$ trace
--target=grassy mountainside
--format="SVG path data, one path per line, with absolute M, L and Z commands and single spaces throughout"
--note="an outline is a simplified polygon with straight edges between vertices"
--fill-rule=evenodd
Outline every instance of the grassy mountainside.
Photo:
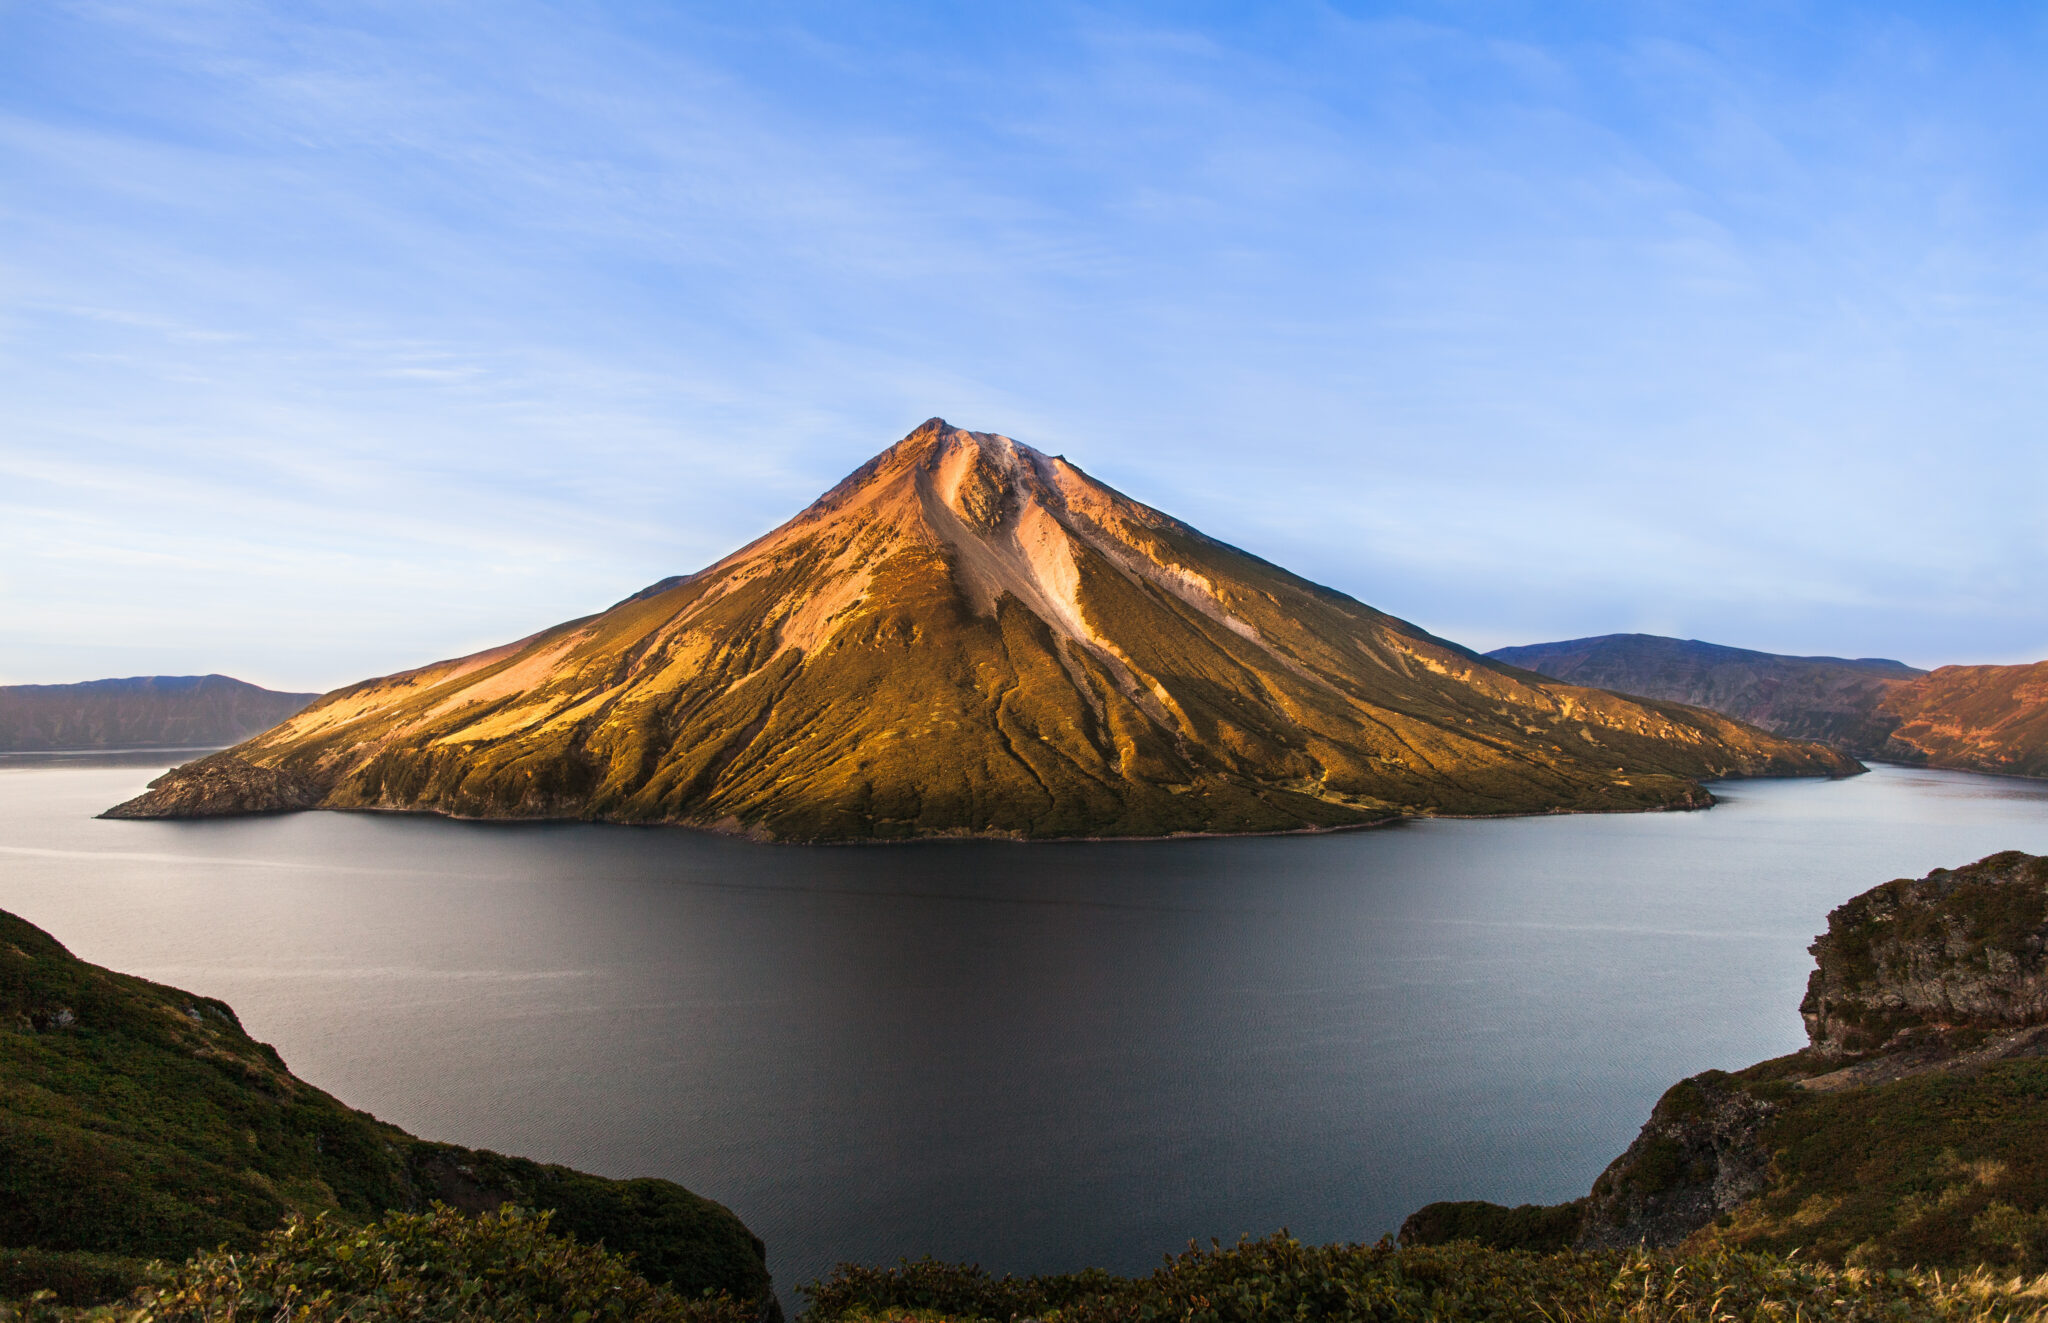
M 326 807 L 418 809 L 481 817 L 571 817 L 694 824 L 788 839 L 884 839 L 964 832 L 1046 837 L 1287 830 L 1363 824 L 1407 813 L 1469 814 L 1691 807 L 1711 802 L 1697 782 L 1719 776 L 1854 773 L 1854 761 L 1696 709 L 1565 685 L 1501 666 L 1219 542 L 1096 483 L 1063 459 L 933 420 L 873 460 L 788 524 L 699 574 L 660 583 L 609 610 L 492 651 L 343 689 L 231 753 L 317 788 Z M 125 811 L 166 814 L 209 796 L 167 792 Z
M 1879 712 L 1881 701 L 1900 683 L 1927 673 L 1890 660 L 1783 656 L 1700 642 L 1640 634 L 1622 634 L 1498 649 L 1489 658 L 1578 684 L 1705 707 L 1782 735 L 1821 741 L 1854 753 L 1876 754 L 1898 722 Z
M 562 1167 L 421 1140 L 352 1109 L 291 1075 L 273 1049 L 246 1036 L 231 1009 L 219 1001 L 102 969 L 74 957 L 49 935 L 13 915 L 0 913 L 0 1246 L 137 1258 L 176 1258 L 221 1245 L 248 1250 L 292 1213 L 364 1223 L 391 1209 L 420 1209 L 437 1200 L 477 1212 L 506 1202 L 553 1210 L 557 1228 L 635 1255 L 640 1271 L 691 1292 L 714 1287 L 751 1300 L 766 1295 L 768 1284 L 762 1245 L 728 1210 L 665 1180 L 608 1180 Z
M 221 675 L 199 676 L 152 676 L 101 680 L 75 684 L 0 686 L 0 752 L 111 748 L 187 748 L 228 745 L 251 737 L 305 708 L 318 694 L 276 692 Z
M 1983 1266 L 2031 1274 L 2048 1266 L 2048 992 L 2048 859 L 2008 851 L 1964 868 L 1884 884 L 1838 907 L 1813 949 L 1818 960 L 1802 1010 L 1812 1040 L 1807 1050 L 1732 1073 L 1710 1071 L 1677 1084 L 1661 1099 L 1634 1144 L 1603 1173 L 1586 1199 L 1548 1209 L 1477 1204 L 1431 1205 L 1409 1220 L 1403 1240 L 1419 1244 L 1461 1239 L 1502 1246 L 1611 1249 L 1634 1245 L 1679 1246 L 1688 1252 L 1765 1251 L 1862 1268 Z

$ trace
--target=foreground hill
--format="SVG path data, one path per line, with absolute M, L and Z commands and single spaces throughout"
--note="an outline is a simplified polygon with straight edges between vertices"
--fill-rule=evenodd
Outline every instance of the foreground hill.
M 1689 707 L 1628 699 L 1515 672 L 1219 542 L 1094 481 L 1063 459 L 934 419 L 869 462 L 792 521 L 700 573 L 661 582 L 608 610 L 497 649 L 338 690 L 282 725 L 119 810 L 129 817 L 304 806 L 427 810 L 476 817 L 567 817 L 692 824 L 786 839 L 892 838 L 963 833 L 1048 837 L 1322 829 L 1417 813 L 1475 814 L 1697 807 L 1712 802 L 1698 781 L 1719 776 L 1852 774 L 1853 760 Z
M 1498 649 L 1489 658 L 1573 683 L 1705 707 L 1779 734 L 1822 741 L 1855 753 L 1875 754 L 1899 723 L 1878 714 L 1879 703 L 1896 684 L 1927 674 L 1893 660 L 1786 656 L 1645 634 L 1621 634 Z
M 1588 1198 L 1566 1206 L 1507 1209 L 1484 1203 L 1432 1204 L 1409 1219 L 1403 1241 L 1425 1243 L 1464 1239 L 1515 1248 L 1681 1246 L 1689 1251 L 1762 1250 L 1860 1267 L 1989 1265 L 2033 1273 L 2048 1266 L 2048 1004 L 2048 859 L 2009 851 L 1959 869 L 1885 883 L 1835 909 L 1813 949 L 1817 961 L 1801 1008 L 1811 1045 L 1798 1053 L 1732 1073 L 1710 1071 L 1681 1082 L 1662 1097 L 1635 1143 L 1600 1176 Z
M 267 729 L 311 704 L 318 694 L 276 692 L 218 674 L 202 676 L 150 676 L 100 680 L 74 684 L 0 686 L 0 752 L 101 749 L 195 748 L 233 744 Z
M 2048 662 L 2027 665 L 1948 666 L 1926 673 L 1889 660 L 1782 656 L 1656 636 L 1628 634 L 1498 649 L 1489 657 L 1550 676 L 1631 694 L 1697 704 L 1781 734 L 1823 741 L 1854 755 L 1939 767 L 2029 776 L 2048 776 Z
M 289 1214 L 328 1214 L 344 1224 L 366 1222 L 390 1209 L 417 1210 L 436 1200 L 478 1212 L 507 1202 L 554 1211 L 554 1227 L 635 1255 L 639 1271 L 692 1293 L 713 1288 L 758 1301 L 770 1294 L 762 1245 L 731 1212 L 666 1180 L 609 1180 L 560 1167 L 422 1140 L 356 1111 L 292 1075 L 273 1049 L 247 1037 L 231 1009 L 219 1001 L 106 970 L 75 958 L 46 932 L 0 911 L 0 1247 L 115 1256 L 119 1259 L 178 1258 L 217 1246 L 248 1250 Z

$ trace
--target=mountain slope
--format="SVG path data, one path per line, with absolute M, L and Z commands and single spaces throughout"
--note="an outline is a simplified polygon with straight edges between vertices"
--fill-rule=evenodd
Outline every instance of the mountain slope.
M 99 680 L 75 684 L 0 686 L 0 752 L 92 749 L 190 748 L 228 745 L 248 738 L 308 706 L 318 695 L 272 691 L 218 674 L 203 676 L 152 676 Z
M 607 1180 L 558 1166 L 420 1140 L 342 1103 L 292 1075 L 272 1048 L 249 1037 L 225 1003 L 98 967 L 76 958 L 50 935 L 12 914 L 0 912 L 0 1246 L 174 1258 L 219 1246 L 248 1249 L 292 1211 L 363 1223 L 392 1208 L 419 1210 L 438 1200 L 472 1211 L 495 1209 L 504 1201 L 555 1210 L 554 1227 L 635 1255 L 638 1271 L 691 1292 L 715 1287 L 752 1300 L 770 1294 L 763 1247 L 729 1210 L 665 1180 Z
M 971 832 L 1047 837 L 1288 830 L 1366 823 L 1405 813 L 1508 813 L 1689 807 L 1711 802 L 1697 780 L 1728 775 L 1853 773 L 1854 761 L 1689 707 L 1640 702 L 1514 672 L 1210 538 L 1096 482 L 1061 458 L 934 419 L 862 467 L 795 519 L 700 573 L 659 583 L 612 608 L 495 650 L 342 689 L 231 754 L 317 790 L 325 807 L 421 809 L 485 817 L 561 816 L 697 824 L 785 839 L 857 839 Z M 172 783 L 122 811 L 145 816 L 208 798 L 180 790 Z
M 1890 687 L 1877 706 L 1877 715 L 1895 724 L 1885 745 L 1874 751 L 1877 756 L 1931 765 L 2013 775 L 2048 776 L 2048 661 L 2029 665 L 1942 667 L 1911 683 Z
M 1784 656 L 1648 635 L 1625 634 L 1498 649 L 1489 658 L 1574 683 L 1698 705 L 1789 737 L 1819 740 L 1854 755 L 1940 767 L 2015 775 L 2048 776 L 2048 662 L 2025 665 L 1947 666 L 1927 673 L 1890 660 Z
M 1876 753 L 1897 723 L 1877 711 L 1883 697 L 1899 683 L 1927 673 L 1892 660 L 1786 656 L 1653 635 L 1621 634 L 1498 649 L 1489 658 L 1569 682 L 1706 707 L 1781 735 L 1822 741 L 1851 752 Z

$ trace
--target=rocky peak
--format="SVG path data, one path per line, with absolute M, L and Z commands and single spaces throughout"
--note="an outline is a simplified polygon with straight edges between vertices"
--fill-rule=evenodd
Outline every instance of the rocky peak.
M 1818 961 L 1800 1009 L 1815 1053 L 1831 1058 L 1847 1058 L 1892 1050 L 1920 1039 L 2007 1031 L 2048 1022 L 2048 858 L 2008 850 L 1957 870 L 1938 869 L 1923 878 L 1894 880 L 1859 895 L 1830 913 L 1828 929 L 1810 949 Z

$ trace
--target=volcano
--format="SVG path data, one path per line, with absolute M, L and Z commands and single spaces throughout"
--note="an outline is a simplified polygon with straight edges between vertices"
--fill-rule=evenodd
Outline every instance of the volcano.
M 1574 686 L 1496 663 L 1212 538 L 1091 478 L 1062 457 L 933 419 L 868 462 L 792 520 L 698 573 L 661 581 L 608 609 L 496 649 L 343 688 L 230 752 L 172 772 L 121 817 L 306 806 L 427 811 L 478 818 L 561 818 L 685 824 L 784 840 L 894 839 L 926 836 L 1095 837 L 1329 829 L 1412 815 L 1481 815 L 1706 807 L 1705 778 L 1846 774 L 1862 769 L 1849 757 L 1699 709 Z M 235 793 L 210 797 L 208 779 L 232 781 Z

